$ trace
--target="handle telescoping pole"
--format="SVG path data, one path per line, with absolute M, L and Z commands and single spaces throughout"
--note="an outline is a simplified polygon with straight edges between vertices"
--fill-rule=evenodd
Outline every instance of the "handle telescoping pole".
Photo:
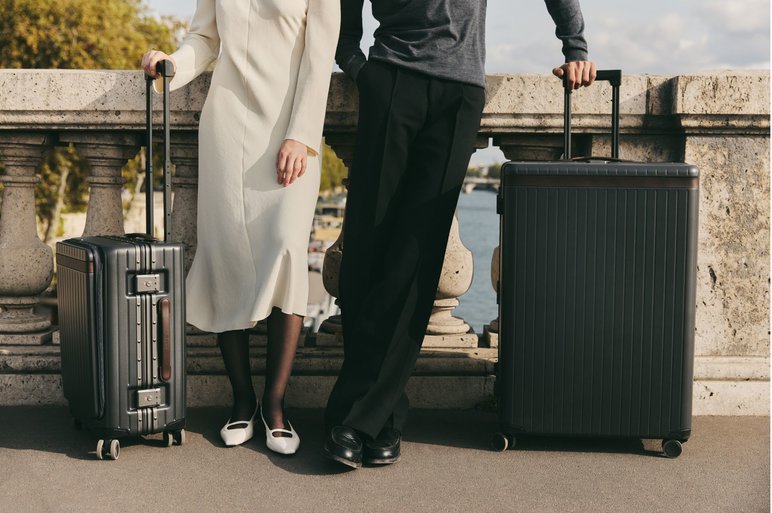
M 596 81 L 608 81 L 612 87 L 612 158 L 617 159 L 619 156 L 619 142 L 620 90 L 622 75 L 622 70 L 598 70 L 596 76 Z M 564 74 L 563 80 L 564 90 L 564 158 L 570 160 L 572 155 L 571 152 L 571 114 L 572 106 L 571 102 L 572 94 L 572 89 L 568 87 L 567 75 Z
M 171 188 L 170 125 L 169 86 L 170 79 L 174 76 L 174 66 L 170 60 L 164 60 L 157 63 L 156 68 L 157 73 L 163 78 L 163 109 L 164 143 L 163 205 L 164 209 L 164 242 L 171 241 Z M 146 82 L 146 166 L 145 170 L 146 204 L 146 232 L 149 237 L 154 238 L 153 207 L 153 104 L 152 100 L 153 94 L 152 84 L 154 79 L 148 76 Z

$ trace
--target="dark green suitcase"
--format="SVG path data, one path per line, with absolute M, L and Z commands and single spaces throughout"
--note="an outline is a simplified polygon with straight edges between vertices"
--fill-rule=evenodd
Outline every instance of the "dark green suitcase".
M 615 159 L 590 159 L 580 161 L 534 162 L 508 162 L 503 166 L 499 199 L 501 259 L 499 291 L 500 336 L 496 394 L 501 431 L 493 437 L 493 446 L 501 450 L 514 446 L 517 435 L 542 435 L 662 439 L 664 454 L 676 458 L 691 433 L 691 423 L 699 181 L 698 168 L 687 164 L 622 162 Z M 620 72 L 599 72 L 599 78 L 613 82 L 613 153 L 617 157 Z M 570 94 L 566 92 L 566 156 L 570 155 Z

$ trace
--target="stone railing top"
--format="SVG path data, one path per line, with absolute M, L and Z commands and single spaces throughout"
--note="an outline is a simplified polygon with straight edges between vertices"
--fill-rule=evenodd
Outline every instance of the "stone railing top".
M 17 129 L 139 130 L 144 126 L 145 88 L 143 74 L 137 71 L 38 70 L 0 70 L 0 130 Z M 676 127 L 691 129 L 738 129 L 769 130 L 769 100 L 770 83 L 768 71 L 725 71 L 716 73 L 675 76 L 632 75 L 624 77 L 621 95 L 622 129 L 627 131 L 672 129 Z M 492 74 L 487 76 L 487 102 L 480 132 L 491 134 L 539 130 L 547 132 L 559 131 L 562 126 L 563 97 L 560 82 L 550 75 Z M 332 76 L 326 123 L 326 133 L 351 131 L 356 123 L 356 90 L 352 83 L 339 72 Z M 608 126 L 611 91 L 606 83 L 576 93 L 574 99 L 575 126 L 579 131 Z M 180 130 L 195 129 L 211 76 L 207 73 L 172 95 L 173 124 Z M 160 97 L 155 100 L 160 111 Z
M 687 115 L 763 115 L 768 116 L 770 112 L 770 76 L 769 71 L 737 71 L 729 73 L 704 73 L 692 75 L 674 77 L 673 113 Z

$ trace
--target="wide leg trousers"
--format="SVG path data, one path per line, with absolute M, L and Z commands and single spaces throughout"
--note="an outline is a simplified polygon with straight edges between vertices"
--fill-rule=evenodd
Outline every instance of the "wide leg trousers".
M 358 129 L 343 230 L 343 257 L 340 276 L 340 289 L 344 344 L 344 362 L 328 402 L 325 421 L 327 427 L 344 424 L 375 438 L 386 425 L 402 430 L 407 417 L 408 401 L 403 389 L 414 369 L 425 333 L 439 281 L 450 227 L 477 133 L 485 100 L 483 87 L 437 78 L 379 61 L 369 60 L 356 79 L 360 96 Z

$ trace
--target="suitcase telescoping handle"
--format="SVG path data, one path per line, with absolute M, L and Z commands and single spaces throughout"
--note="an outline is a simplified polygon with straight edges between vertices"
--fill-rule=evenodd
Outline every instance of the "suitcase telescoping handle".
M 612 87 L 612 159 L 618 159 L 619 155 L 619 114 L 620 90 L 622 75 L 622 70 L 597 70 L 596 81 L 609 81 Z M 568 87 L 567 75 L 564 76 L 564 159 L 571 160 L 571 107 L 572 89 Z
M 164 85 L 163 92 L 163 118 L 164 140 L 164 172 L 163 176 L 164 242 L 169 242 L 171 238 L 171 183 L 170 130 L 169 83 L 174 74 L 174 66 L 170 60 L 163 60 L 157 63 L 156 70 L 162 76 Z M 146 76 L 146 171 L 146 232 L 149 238 L 154 238 L 153 215 L 153 153 L 152 149 L 153 133 L 152 104 L 154 78 Z

